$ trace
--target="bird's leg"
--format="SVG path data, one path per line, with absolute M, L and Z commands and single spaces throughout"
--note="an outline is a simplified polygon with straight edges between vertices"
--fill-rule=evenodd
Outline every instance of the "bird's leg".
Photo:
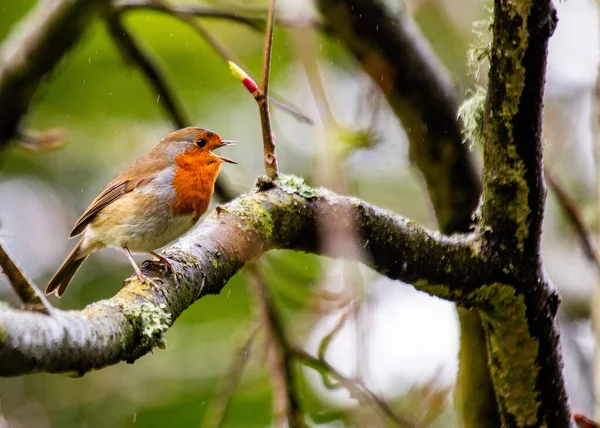
M 169 271 L 173 274 L 174 281 L 177 289 L 178 285 L 179 287 L 178 280 L 178 276 L 184 277 L 183 276 L 180 272 L 176 271 L 172 263 L 165 257 L 156 252 L 151 251 L 150 254 L 158 259 L 158 263 L 162 264 Z
M 145 282 L 150 284 L 156 287 L 160 287 L 155 280 L 161 280 L 158 278 L 151 278 L 145 275 L 140 269 L 137 264 L 134 260 L 128 248 L 126 247 L 122 247 L 127 257 L 135 272 L 137 277 L 141 282 Z M 129 279 L 124 282 L 132 281 Z

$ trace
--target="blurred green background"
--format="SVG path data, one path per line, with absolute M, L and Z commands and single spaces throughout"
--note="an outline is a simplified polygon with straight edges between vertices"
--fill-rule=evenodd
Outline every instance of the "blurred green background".
M 26 272 L 42 287 L 75 243 L 66 239 L 73 223 L 107 181 L 172 129 L 151 88 L 135 66 L 126 65 L 101 21 L 92 25 L 80 44 L 66 56 L 48 80 L 39 89 L 24 124 L 32 130 L 64 129 L 67 145 L 55 151 L 34 153 L 17 146 L 0 153 L 0 233 Z M 247 291 L 243 272 L 232 279 L 219 296 L 205 297 L 188 309 L 166 334 L 168 348 L 146 356 L 131 365 L 123 363 L 76 379 L 44 374 L 0 380 L 0 409 L 13 427 L 127 427 L 199 426 L 238 347 L 242 344 L 255 320 Z M 230 74 L 226 65 L 194 31 L 173 17 L 150 11 L 127 12 L 124 24 L 158 59 L 194 125 L 205 127 L 241 143 L 226 154 L 240 163 L 223 169 L 228 183 L 241 192 L 251 188 L 262 167 L 260 124 L 255 102 Z M 381 99 L 368 101 L 372 86 L 338 42 L 316 34 L 312 49 L 317 53 L 328 94 L 339 123 L 352 131 L 366 131 L 378 136 L 375 146 L 354 151 L 340 166 L 351 184 L 348 192 L 435 228 L 434 217 L 419 178 L 406 159 L 406 144 L 401 127 Z M 273 114 L 281 171 L 304 176 L 311 184 L 322 184 L 316 165 L 323 156 L 324 133 L 304 70 L 295 53 L 299 43 L 310 43 L 301 31 L 278 29 L 275 35 L 271 88 L 290 99 L 318 122 L 310 128 L 276 109 Z M 313 288 L 327 282 L 341 282 L 339 276 L 327 276 L 332 264 L 314 256 L 276 251 L 260 263 L 292 340 L 302 345 L 321 316 L 314 310 Z M 410 11 L 450 72 L 461 94 L 472 85 L 465 66 L 471 21 L 483 13 L 479 4 L 466 0 L 458 2 L 452 15 L 437 1 L 412 2 Z M 235 393 L 223 427 L 269 426 L 272 414 L 271 391 L 260 336 L 250 352 L 248 366 Z M 52 300 L 60 308 L 76 309 L 114 294 L 132 271 L 124 256 L 116 250 L 105 250 L 88 260 L 62 300 Z M 238 23 L 205 21 L 210 30 L 241 57 L 256 77 L 260 74 L 263 35 Z M 351 425 L 353 411 L 336 413 L 337 407 L 309 388 L 299 369 L 302 405 L 316 419 L 341 416 L 332 426 Z M 28 0 L 4 1 L 0 5 L 0 41 L 35 3 Z M 312 13 L 311 1 L 280 1 L 281 14 Z M 452 404 L 442 400 L 438 406 L 444 414 L 433 426 L 453 426 Z M 1 300 L 15 301 L 5 282 L 0 282 Z M 410 398 L 398 398 L 398 409 L 415 408 Z M 364 276 L 367 284 L 378 278 L 368 271 Z M 389 1 L 391 7 L 399 11 L 398 2 Z M 373 109 L 381 110 L 373 121 Z

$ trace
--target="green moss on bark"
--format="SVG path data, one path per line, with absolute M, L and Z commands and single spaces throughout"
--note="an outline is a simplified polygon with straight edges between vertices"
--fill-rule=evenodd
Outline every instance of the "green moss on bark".
M 497 31 L 492 51 L 492 68 L 486 106 L 483 134 L 485 145 L 485 183 L 484 200 L 487 226 L 494 228 L 496 222 L 493 218 L 506 217 L 515 224 L 515 236 L 518 248 L 523 249 L 525 240 L 529 237 L 529 224 L 528 219 L 531 211 L 528 202 L 530 188 L 525 178 L 525 166 L 517 151 L 517 142 L 514 138 L 512 123 L 519 110 L 525 79 L 525 69 L 522 63 L 529 42 L 528 37 L 527 22 L 532 3 L 528 1 L 507 0 L 496 4 L 500 9 L 495 11 L 495 27 Z
M 482 314 L 482 319 L 488 335 L 488 342 L 491 364 L 491 372 L 497 394 L 506 412 L 512 416 L 519 427 L 532 426 L 538 424 L 537 414 L 540 405 L 539 394 L 536 385 L 540 370 L 537 362 L 539 351 L 539 340 L 530 334 L 526 314 L 526 304 L 523 295 L 515 293 L 515 288 L 505 284 L 496 283 L 482 287 L 477 293 L 479 298 L 493 305 L 493 310 Z
M 265 209 L 263 202 L 265 201 L 265 197 L 262 193 L 257 193 L 250 198 L 244 198 L 238 203 L 245 209 L 236 211 L 237 216 L 247 222 L 255 230 L 259 232 L 268 239 L 272 237 L 274 229 L 274 223 L 271 215 L 269 211 Z
M 498 283 L 483 286 L 465 296 L 458 292 L 453 291 L 445 284 L 429 284 L 425 279 L 414 282 L 415 288 L 444 299 L 467 302 L 481 308 L 488 308 L 479 312 L 487 332 L 489 353 L 491 362 L 490 369 L 498 399 L 501 400 L 501 405 L 514 419 L 519 427 L 532 426 L 537 424 L 537 414 L 540 403 L 536 384 L 540 369 L 537 363 L 539 348 L 539 340 L 530 334 L 526 312 L 527 307 L 522 294 L 517 294 L 514 286 Z

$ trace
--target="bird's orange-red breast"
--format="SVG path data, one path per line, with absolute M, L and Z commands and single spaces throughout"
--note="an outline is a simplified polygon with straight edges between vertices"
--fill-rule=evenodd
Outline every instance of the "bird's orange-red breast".
M 47 285 L 46 294 L 56 293 L 58 297 L 62 296 L 74 275 L 89 255 L 107 246 L 122 247 L 140 280 L 152 282 L 141 271 L 131 256 L 131 252 L 147 252 L 158 258 L 160 263 L 173 270 L 168 260 L 155 251 L 171 242 L 191 229 L 208 208 L 214 189 L 214 185 L 223 162 L 237 163 L 229 159 L 214 154 L 211 150 L 235 143 L 223 139 L 217 134 L 202 128 L 190 127 L 173 132 L 167 135 L 146 154 L 135 161 L 107 185 L 90 205 L 75 225 L 70 237 L 83 234 L 80 241 Z

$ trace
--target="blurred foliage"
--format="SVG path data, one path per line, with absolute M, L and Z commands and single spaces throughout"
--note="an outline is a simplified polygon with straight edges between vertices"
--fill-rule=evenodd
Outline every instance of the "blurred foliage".
M 167 349 L 142 358 L 132 366 L 123 363 L 77 379 L 45 374 L 3 380 L 0 384 L 0 409 L 14 427 L 198 426 L 236 348 L 254 319 L 242 273 L 233 278 L 219 296 L 207 296 L 186 311 L 167 334 Z M 70 225 L 109 179 L 170 130 L 170 123 L 157 104 L 158 100 L 136 68 L 124 63 L 101 21 L 93 25 L 80 45 L 64 59 L 47 82 L 40 87 L 25 123 L 27 130 L 64 129 L 67 145 L 55 151 L 35 153 L 18 147 L 0 153 L 0 181 L 25 176 L 45 183 L 59 195 L 66 208 L 65 213 L 40 212 L 30 214 L 35 218 Z M 233 149 L 231 157 L 244 160 L 237 169 L 225 168 L 229 180 L 247 190 L 261 172 L 260 129 L 255 103 L 228 73 L 227 65 L 189 27 L 172 17 L 149 11 L 138 11 L 127 14 L 125 24 L 139 41 L 155 54 L 194 123 L 243 143 Z M 384 134 L 354 133 L 348 139 L 348 170 L 353 176 L 357 196 L 434 226 L 426 195 L 407 167 L 398 123 L 388 116 Z M 302 344 L 317 319 L 311 311 L 314 300 L 313 291 L 322 284 L 326 268 L 319 257 L 277 250 L 263 260 L 265 278 L 285 316 L 285 328 L 295 343 Z M 132 272 L 123 255 L 109 250 L 89 258 L 63 300 L 53 302 L 61 308 L 78 308 L 116 293 L 122 280 Z M 254 344 L 250 363 L 232 400 L 224 426 L 267 426 L 271 419 L 271 393 L 261 345 Z M 417 11 L 416 18 L 425 35 L 433 35 L 432 44 L 459 82 L 466 82 L 465 56 L 467 40 L 451 26 L 439 5 L 430 1 Z M 311 142 L 319 130 L 302 128 L 278 111 L 274 114 L 281 165 L 286 172 L 299 173 L 316 185 L 312 172 L 313 156 Z M 243 59 L 256 77 L 260 74 L 263 35 L 237 24 L 208 21 L 207 26 Z M 295 89 L 297 70 L 285 30 L 276 30 L 272 68 L 274 89 L 306 105 L 305 89 Z M 323 64 L 335 69 L 336 80 L 361 80 L 358 71 L 337 39 L 319 38 Z M 307 387 L 302 370 L 298 370 L 302 402 L 315 421 L 340 418 L 347 422 L 361 419 L 328 405 Z M 0 7 L 0 41 L 4 38 L 35 2 L 29 0 L 3 1 Z M 48 257 L 57 267 L 69 244 L 65 238 Z M 31 246 L 46 236 L 26 237 L 13 237 L 14 245 Z M 35 280 L 42 285 L 53 272 L 49 271 Z M 373 135 L 384 142 L 372 147 Z M 329 79 L 332 90 L 339 84 Z M 360 129 L 350 123 L 346 129 Z

